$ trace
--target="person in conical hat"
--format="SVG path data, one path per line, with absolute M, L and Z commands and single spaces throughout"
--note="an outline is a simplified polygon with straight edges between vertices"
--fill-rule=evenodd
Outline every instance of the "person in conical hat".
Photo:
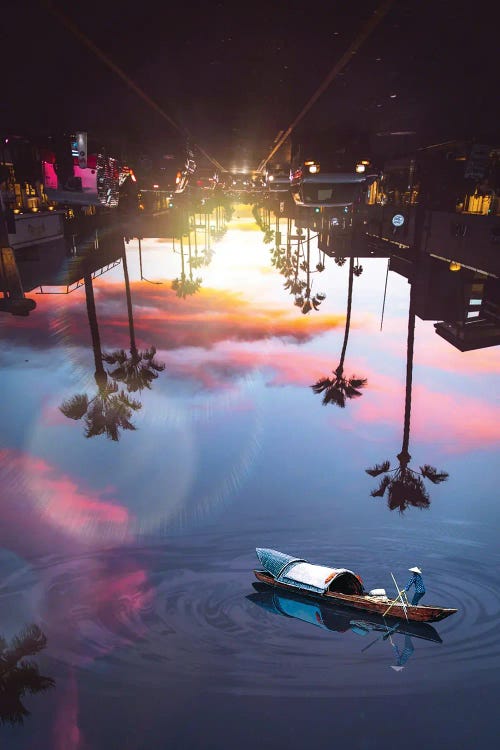
M 424 595 L 426 591 L 422 576 L 422 571 L 416 565 L 408 570 L 413 574 L 404 588 L 403 591 L 408 591 L 413 584 L 415 587 L 415 592 L 412 600 L 410 605 L 416 606 L 420 600 Z

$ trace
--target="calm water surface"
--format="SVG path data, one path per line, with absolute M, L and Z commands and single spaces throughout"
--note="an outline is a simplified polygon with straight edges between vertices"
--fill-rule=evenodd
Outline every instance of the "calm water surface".
M 309 386 L 338 368 L 344 340 L 349 264 L 339 267 L 327 257 L 325 272 L 313 274 L 313 291 L 327 294 L 319 308 L 303 316 L 286 290 L 248 208 L 239 206 L 225 236 L 216 243 L 212 263 L 193 271 L 203 281 L 196 294 L 178 297 L 170 284 L 181 275 L 181 256 L 166 239 L 142 241 L 142 273 L 153 283 L 141 280 L 137 240 L 125 246 L 134 327 L 128 320 L 124 262 L 68 295 L 34 295 L 38 308 L 27 318 L 1 317 L 0 373 L 2 398 L 0 541 L 0 632 L 4 657 L 26 625 L 36 624 L 47 637 L 47 646 L 32 658 L 39 675 L 4 670 L 0 709 L 2 746 L 14 750 L 91 750 L 174 748 L 252 748 L 347 747 L 468 748 L 491 744 L 498 731 L 500 598 L 498 591 L 498 347 L 462 353 L 436 335 L 432 322 L 415 320 L 409 449 L 412 469 L 429 463 L 450 476 L 437 486 L 425 480 L 429 506 L 390 510 L 386 497 L 370 496 L 379 481 L 364 470 L 387 459 L 396 467 L 404 438 L 407 344 L 410 286 L 405 279 L 390 272 L 383 330 L 379 330 L 387 260 L 363 259 L 363 275 L 354 278 L 351 321 L 343 374 L 367 379 L 361 395 L 342 408 L 323 404 Z M 391 571 L 404 584 L 411 565 L 422 567 L 427 588 L 425 602 L 458 608 L 457 614 L 427 630 L 384 636 L 354 612 L 321 608 L 311 601 L 261 592 L 252 585 L 256 546 L 269 546 L 321 563 L 349 567 L 362 575 L 367 588 L 384 587 L 392 595 Z M 140 353 L 156 347 L 154 378 L 142 389 L 119 379 L 134 339 Z M 117 391 L 103 384 L 102 367 L 115 374 Z M 16 703 L 16 684 L 34 688 Z

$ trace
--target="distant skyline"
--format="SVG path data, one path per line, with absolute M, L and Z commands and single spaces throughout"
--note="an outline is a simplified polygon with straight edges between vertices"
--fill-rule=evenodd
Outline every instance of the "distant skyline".
M 374 0 L 350 3 L 321 0 L 313 5 L 279 0 L 269 3 L 258 0 L 245 7 L 224 1 L 209 5 L 191 0 L 161 9 L 151 2 L 129 7 L 115 1 L 101 3 L 92 0 L 76 7 L 57 2 L 22 5 L 12 2 L 3 7 L 0 36 L 5 62 L 1 100 L 1 129 L 28 132 L 81 129 L 144 144 L 176 144 L 178 135 L 45 6 L 51 5 L 63 13 L 150 97 L 217 158 L 230 163 L 242 158 L 257 159 L 265 154 L 277 133 L 287 127 L 380 4 Z M 464 3 L 399 0 L 299 126 L 296 136 L 337 128 L 359 132 L 411 129 L 429 137 L 470 135 L 493 137 L 498 130 L 499 105 L 495 80 L 497 33 L 484 7 L 479 18 Z

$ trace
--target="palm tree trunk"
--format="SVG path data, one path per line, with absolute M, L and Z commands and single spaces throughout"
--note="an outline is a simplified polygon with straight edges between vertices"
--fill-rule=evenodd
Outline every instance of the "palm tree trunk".
M 96 383 L 100 386 L 107 379 L 106 372 L 103 365 L 101 344 L 96 310 L 92 276 L 89 272 L 84 277 L 86 300 L 86 305 L 91 335 L 95 367 L 95 377 Z
M 410 459 L 409 449 L 410 427 L 411 407 L 412 385 L 412 375 L 414 347 L 415 319 L 413 283 L 410 292 L 410 300 L 408 320 L 407 349 L 406 374 L 405 414 L 404 417 L 404 427 L 402 449 L 400 455 Z
M 130 350 L 134 355 L 137 351 L 133 318 L 133 312 L 130 288 L 130 284 L 128 270 L 125 247 L 124 246 L 122 254 L 122 263 L 123 267 L 125 284 L 127 305 L 130 342 Z
M 180 243 L 181 265 L 181 280 L 184 281 L 185 277 L 185 265 L 184 252 L 183 239 L 181 235 Z
M 414 347 L 415 319 L 415 298 L 414 289 L 416 277 L 416 268 L 419 263 L 421 247 L 423 239 L 426 214 L 424 202 L 422 200 L 417 207 L 415 218 L 415 230 L 413 247 L 414 253 L 414 265 L 412 277 L 410 280 L 410 296 L 408 318 L 407 351 L 405 409 L 403 438 L 402 449 L 400 455 L 407 464 L 411 457 L 409 453 L 410 424 L 411 412 L 412 378 Z
M 192 257 L 191 240 L 189 235 L 188 254 L 188 256 L 189 274 L 191 281 L 193 276 L 192 271 Z
M 336 372 L 341 374 L 343 370 L 343 366 L 346 352 L 349 334 L 351 316 L 353 281 L 354 258 L 351 255 L 349 266 L 349 274 L 348 289 L 346 318 L 345 331 L 343 345 L 339 364 Z
M 306 281 L 307 285 L 306 290 L 306 298 L 309 299 L 311 291 L 310 286 L 310 230 L 308 226 L 307 231 L 307 240 L 306 244 L 307 252 L 306 262 L 307 268 L 307 274 Z
M 198 258 L 198 253 L 197 234 L 196 228 L 197 224 L 196 217 L 196 212 L 194 212 L 194 241 L 195 253 L 195 257 Z
M 297 240 L 297 251 L 296 249 L 297 254 L 296 258 L 295 277 L 295 281 L 297 281 L 299 272 L 300 251 L 300 240 Z

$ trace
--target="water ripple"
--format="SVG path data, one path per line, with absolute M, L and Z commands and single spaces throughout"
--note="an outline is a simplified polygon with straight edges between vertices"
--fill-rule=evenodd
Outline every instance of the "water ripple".
M 458 613 L 435 626 L 444 644 L 413 638 L 414 653 L 402 673 L 387 668 L 395 664 L 390 638 L 362 651 L 377 633 L 363 639 L 349 628 L 349 619 L 358 619 L 356 612 L 337 617 L 333 630 L 311 626 L 315 623 L 265 610 L 246 597 L 251 593 L 253 554 L 238 555 L 236 540 L 224 547 L 218 539 L 205 546 L 188 548 L 172 545 L 110 550 L 67 559 L 52 557 L 12 574 L 0 587 L 0 598 L 8 597 L 11 604 L 29 602 L 30 616 L 46 631 L 49 641 L 47 652 L 51 659 L 86 670 L 99 670 L 102 689 L 121 693 L 144 684 L 163 686 L 169 683 L 187 687 L 195 681 L 207 689 L 244 694 L 330 696 L 334 695 L 413 693 L 439 688 L 454 681 L 473 680 L 483 684 L 493 681 L 500 662 L 500 648 L 497 635 L 500 622 L 500 599 L 495 578 L 496 560 L 474 557 L 472 547 L 465 558 L 458 543 L 446 555 L 436 552 L 435 539 L 420 543 L 421 559 L 427 561 L 428 601 L 458 608 Z M 346 546 L 338 550 L 337 558 L 356 560 L 359 572 L 374 570 L 382 558 L 390 564 L 403 553 L 381 534 L 371 553 L 366 549 Z M 403 635 L 394 634 L 392 640 L 401 650 L 405 644 Z M 319 549 L 314 561 L 328 562 L 329 556 Z M 214 559 L 213 549 L 220 549 L 220 559 Z

